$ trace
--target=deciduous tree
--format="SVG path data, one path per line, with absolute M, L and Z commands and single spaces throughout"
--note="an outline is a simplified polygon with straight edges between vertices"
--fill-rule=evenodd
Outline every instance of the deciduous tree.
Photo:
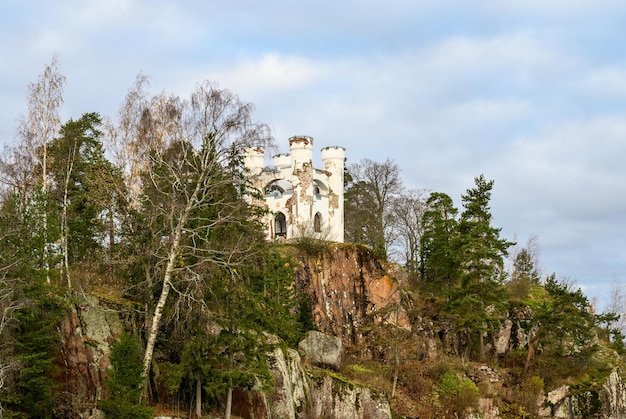
M 369 245 L 382 258 L 386 260 L 390 245 L 394 238 L 392 226 L 394 219 L 392 202 L 404 189 L 400 176 L 400 169 L 394 162 L 388 159 L 382 163 L 363 158 L 361 162 L 353 164 L 348 167 L 347 185 L 345 195 L 345 233 L 347 241 Z
M 156 271 L 159 277 L 160 289 L 151 319 L 144 359 L 144 373 L 148 373 L 169 294 L 178 279 L 197 281 L 203 277 L 197 272 L 204 266 L 213 264 L 233 269 L 243 262 L 243 258 L 253 247 L 246 234 L 237 230 L 238 225 L 249 222 L 246 202 L 242 198 L 247 184 L 241 158 L 244 147 L 262 145 L 271 139 L 266 125 L 253 122 L 251 118 L 253 105 L 242 102 L 235 94 L 206 82 L 198 85 L 188 101 L 162 94 L 139 102 L 147 105 L 142 109 L 139 133 L 149 145 L 148 161 L 142 175 L 140 210 L 143 219 L 153 222 L 152 231 Z M 216 237 L 214 232 L 229 227 L 228 236 Z M 135 230 L 143 228 L 137 223 Z
M 422 238 L 424 233 L 423 216 L 427 208 L 426 201 L 426 191 L 422 190 L 409 190 L 398 195 L 393 201 L 393 227 L 395 232 L 394 236 L 396 239 L 393 245 L 397 257 L 404 265 L 409 278 L 414 282 L 418 279 L 422 253 L 421 248 Z
M 31 164 L 35 162 L 40 181 L 36 183 L 40 187 L 42 200 L 46 201 L 49 187 L 48 166 L 48 155 L 47 148 L 49 143 L 58 133 L 61 123 L 59 112 L 60 107 L 63 103 L 63 90 L 66 79 L 59 71 L 59 63 L 55 54 L 50 65 L 46 66 L 43 73 L 39 75 L 37 82 L 29 84 L 28 105 L 28 115 L 19 121 L 18 130 L 18 136 L 20 140 L 20 144 L 13 155 L 17 159 L 13 162 Z M 50 284 L 50 258 L 52 238 L 48 235 L 48 213 L 44 207 L 40 215 L 41 226 L 45 240 L 44 262 L 47 274 L 47 280 Z M 19 173 L 14 173 L 18 178 L 13 180 L 24 179 L 26 175 Z M 23 168 L 30 171 L 33 167 Z M 24 183 L 21 187 L 27 187 Z

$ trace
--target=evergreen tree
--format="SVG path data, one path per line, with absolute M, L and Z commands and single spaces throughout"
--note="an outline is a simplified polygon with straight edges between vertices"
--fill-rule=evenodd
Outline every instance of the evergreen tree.
M 62 262 L 65 279 L 70 287 L 70 266 L 76 263 L 85 262 L 90 258 L 98 261 L 102 259 L 102 250 L 107 243 L 110 249 L 113 245 L 115 233 L 111 230 L 115 224 L 114 215 L 116 211 L 117 197 L 116 191 L 121 183 L 121 175 L 105 157 L 100 133 L 101 117 L 96 113 L 87 113 L 75 121 L 71 119 L 62 126 L 59 137 L 52 141 L 48 148 L 49 160 L 49 174 L 54 181 L 49 191 L 49 195 L 60 220 L 60 227 Z
M 458 253 L 460 265 L 460 287 L 455 289 L 448 306 L 450 311 L 456 317 L 458 328 L 470 337 L 478 335 L 479 345 L 479 356 L 482 361 L 485 356 L 485 347 L 484 338 L 486 333 L 494 331 L 505 311 L 507 301 L 503 283 L 505 277 L 504 262 L 508 249 L 513 243 L 499 237 L 501 229 L 492 227 L 489 203 L 493 181 L 488 181 L 481 175 L 475 178 L 475 187 L 468 190 L 462 197 L 464 209 L 459 222 L 459 242 Z
M 106 159 L 101 139 L 101 117 L 96 113 L 86 113 L 77 120 L 71 119 L 62 126 L 59 136 L 49 146 L 49 171 L 54 180 L 55 189 L 51 192 L 61 209 L 66 212 L 66 227 L 69 231 L 69 239 L 70 261 L 81 261 L 104 243 L 103 237 L 107 231 L 107 220 L 101 218 L 102 212 L 107 212 L 113 200 L 114 188 L 121 180 L 112 164 Z
M 193 389 L 189 399 L 195 399 L 195 415 L 200 417 L 202 408 L 202 400 L 206 397 L 210 400 L 225 400 L 225 417 L 230 417 L 232 405 L 232 393 L 235 388 L 251 390 L 254 386 L 268 387 L 270 376 L 265 353 L 267 348 L 264 325 L 268 322 L 267 317 L 275 313 L 267 312 L 263 295 L 255 291 L 248 279 L 242 276 L 234 276 L 226 270 L 212 269 L 203 300 L 204 307 L 197 306 L 188 316 L 187 324 L 178 327 L 177 339 L 183 339 L 184 348 L 180 356 L 180 361 L 175 368 L 177 377 L 169 381 L 178 379 L 178 383 L 169 383 L 171 390 L 180 390 Z
M 592 341 L 594 328 L 597 324 L 597 318 L 593 315 L 590 303 L 580 288 L 574 289 L 566 283 L 558 281 L 554 273 L 546 278 L 544 287 L 548 294 L 547 298 L 533 306 L 533 316 L 529 325 L 528 350 L 523 372 L 528 373 L 537 345 L 542 345 L 544 355 L 558 359 L 569 357 L 571 362 L 575 356 L 584 352 Z
M 0 368 L 4 385 L 0 390 L 0 405 L 3 409 L 5 417 L 51 417 L 56 392 L 54 363 L 59 349 L 57 327 L 65 306 L 54 296 L 54 289 L 47 284 L 45 236 L 39 228 L 38 220 L 41 213 L 39 205 L 44 203 L 39 192 L 34 196 L 24 197 L 17 188 L 3 195 L 0 206 L 0 289 Z
M 459 224 L 459 229 L 461 244 L 459 249 L 461 257 L 461 277 L 464 285 L 470 283 L 484 283 L 488 281 L 501 283 L 505 277 L 504 262 L 509 247 L 515 243 L 500 238 L 501 228 L 494 228 L 491 224 L 492 217 L 490 211 L 489 203 L 494 182 L 493 180 L 488 181 L 481 175 L 475 178 L 475 187 L 467 190 L 466 194 L 462 196 L 464 209 Z
M 224 275 L 214 282 L 212 294 L 219 298 L 221 308 L 218 322 L 223 327 L 212 347 L 212 356 L 214 360 L 212 379 L 205 387 L 210 393 L 216 395 L 225 394 L 226 398 L 225 419 L 231 418 L 232 398 L 232 392 L 237 387 L 250 390 L 258 383 L 267 386 L 270 381 L 269 367 L 265 355 L 266 344 L 265 337 L 259 321 L 264 315 L 259 299 L 250 291 L 249 284 L 242 278 Z M 212 303 L 218 305 L 217 298 Z
M 152 411 L 140 401 L 144 383 L 143 368 L 139 352 L 139 347 L 135 339 L 127 333 L 123 333 L 118 341 L 112 346 L 111 355 L 111 366 L 106 383 L 108 397 L 101 402 L 101 407 L 108 418 L 124 419 L 129 418 L 152 418 Z
M 56 327 L 63 311 L 63 306 L 54 296 L 50 288 L 42 277 L 45 271 L 40 271 L 40 278 L 30 278 L 22 287 L 23 296 L 25 303 L 15 314 L 16 326 L 12 333 L 11 351 L 10 359 L 17 366 L 13 369 L 15 386 L 11 394 L 5 394 L 1 403 L 5 406 L 5 414 L 9 417 L 23 415 L 27 417 L 48 418 L 52 417 L 56 391 L 54 362 L 58 355 L 59 347 L 59 337 Z
M 424 233 L 421 242 L 421 272 L 423 283 L 427 285 L 432 284 L 434 289 L 441 288 L 443 284 L 447 288 L 457 285 L 460 276 L 459 261 L 459 239 L 458 222 L 456 218 L 458 211 L 453 205 L 452 199 L 444 193 L 432 193 L 426 202 L 427 208 L 423 216 Z
M 311 315 L 310 303 L 305 295 L 300 295 L 294 286 L 294 279 L 293 274 L 294 262 L 290 257 L 284 256 L 275 247 L 268 245 L 267 250 L 259 254 L 259 258 L 254 265 L 249 265 L 246 274 L 249 278 L 251 289 L 258 297 L 262 305 L 262 313 L 259 317 L 260 326 L 267 332 L 276 335 L 292 346 L 297 344 L 307 330 L 312 328 L 312 321 L 306 317 Z

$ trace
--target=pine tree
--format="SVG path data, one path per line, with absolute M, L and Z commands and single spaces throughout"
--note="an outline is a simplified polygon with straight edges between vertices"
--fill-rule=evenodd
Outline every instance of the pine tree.
M 111 355 L 111 363 L 112 367 L 107 378 L 106 385 L 108 392 L 108 397 L 102 401 L 101 406 L 107 417 L 116 419 L 137 418 L 152 418 L 152 411 L 140 401 L 144 383 L 143 368 L 139 352 L 139 347 L 135 339 L 124 332 L 118 341 L 112 346 Z
M 56 326 L 63 311 L 63 306 L 54 296 L 44 278 L 32 278 L 28 283 L 23 285 L 22 289 L 25 305 L 15 313 L 16 326 L 13 332 L 12 352 L 11 359 L 17 364 L 14 393 L 1 403 L 6 406 L 8 411 L 16 415 L 23 414 L 29 417 L 47 418 L 52 417 L 54 400 L 56 392 L 54 362 L 58 355 L 59 343 L 59 336 L 56 332 Z
M 455 290 L 449 303 L 449 309 L 456 317 L 459 328 L 470 337 L 478 335 L 479 345 L 479 356 L 482 361 L 485 356 L 485 347 L 484 338 L 487 333 L 493 332 L 504 313 L 507 300 L 503 283 L 505 277 L 504 262 L 508 249 L 513 243 L 499 237 L 501 229 L 492 227 L 489 203 L 494 182 L 486 180 L 483 175 L 475 178 L 475 187 L 468 190 L 462 197 L 464 209 L 459 224 L 459 241 L 458 254 L 460 265 L 460 287 Z
M 448 288 L 457 285 L 460 273 L 459 264 L 459 239 L 458 222 L 456 218 L 458 211 L 453 205 L 452 199 L 444 193 L 432 193 L 426 202 L 427 208 L 423 216 L 424 233 L 421 242 L 421 267 L 422 281 L 427 285 L 432 285 L 435 290 L 444 286 Z

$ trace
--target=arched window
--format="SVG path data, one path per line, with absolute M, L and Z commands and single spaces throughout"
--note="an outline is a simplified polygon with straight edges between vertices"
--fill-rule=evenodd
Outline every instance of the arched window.
M 314 217 L 314 231 L 319 233 L 320 232 L 322 231 L 322 223 L 321 214 L 318 212 L 317 212 Z
M 277 199 L 281 198 L 285 194 L 292 193 L 293 189 L 292 183 L 287 180 L 283 179 L 275 179 L 269 183 L 265 186 L 264 191 L 266 197 L 273 197 Z
M 286 237 L 287 233 L 287 224 L 285 215 L 281 212 L 279 212 L 275 217 L 274 219 L 275 229 L 274 228 L 275 233 L 275 237 Z
M 280 198 L 283 194 L 285 192 L 280 186 L 275 183 L 272 183 L 266 188 L 265 193 L 267 195 L 271 195 L 275 197 L 276 198 Z
M 324 183 L 318 179 L 314 179 L 313 184 L 313 194 L 316 199 L 318 199 L 324 196 L 328 195 L 328 189 Z

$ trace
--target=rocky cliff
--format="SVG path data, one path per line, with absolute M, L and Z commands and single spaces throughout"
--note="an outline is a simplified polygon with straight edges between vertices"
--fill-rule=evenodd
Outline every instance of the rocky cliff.
M 383 266 L 370 249 L 361 246 L 347 245 L 334 245 L 317 257 L 304 257 L 300 259 L 300 265 L 295 271 L 296 286 L 308 296 L 311 302 L 315 325 L 323 332 L 341 338 L 347 344 L 355 344 L 363 338 L 360 328 L 367 322 L 371 321 L 380 323 L 390 319 L 395 313 L 385 312 L 385 308 L 400 304 L 399 284 Z M 399 321 L 403 326 L 410 326 L 403 312 Z
M 354 342 L 361 338 L 359 328 L 376 310 L 398 302 L 398 284 L 383 270 L 381 265 L 364 249 L 348 246 L 338 246 L 320 259 L 303 258 L 300 267 L 296 269 L 296 277 L 300 287 L 310 296 L 316 325 L 327 334 L 316 332 L 303 341 L 300 350 L 278 347 L 267 355 L 274 380 L 273 390 L 269 393 L 243 392 L 236 394 L 233 412 L 241 417 L 253 419 L 278 418 L 327 418 L 392 419 L 391 410 L 385 395 L 362 385 L 353 384 L 335 371 L 340 367 L 343 354 L 343 341 Z M 102 393 L 103 375 L 110 366 L 109 358 L 111 345 L 119 336 L 124 327 L 130 328 L 130 311 L 127 306 L 86 295 L 78 295 L 61 327 L 63 341 L 59 366 L 62 371 L 65 391 L 69 398 L 57 409 L 67 417 L 92 417 Z M 308 354 L 303 361 L 299 353 Z
M 297 348 L 288 348 L 278 344 L 268 355 L 274 386 L 271 392 L 237 392 L 232 411 L 241 417 L 253 419 L 280 418 L 332 418 L 390 419 L 392 414 L 389 402 L 390 389 L 356 383 L 343 374 L 344 348 L 373 346 L 368 330 L 375 324 L 387 331 L 397 327 L 404 331 L 405 346 L 421 351 L 414 364 L 406 363 L 403 368 L 435 364 L 442 355 L 454 356 L 456 346 L 449 328 L 424 314 L 406 313 L 408 301 L 401 301 L 400 284 L 367 248 L 341 244 L 332 246 L 315 257 L 301 256 L 294 273 L 296 287 L 309 297 L 315 324 L 321 333 L 309 333 Z M 102 377 L 109 365 L 110 344 L 117 338 L 124 327 L 131 329 L 134 319 L 128 306 L 90 296 L 80 295 L 73 298 L 72 308 L 59 329 L 63 336 L 62 355 L 58 362 L 62 374 L 67 400 L 60 400 L 59 409 L 67 417 L 90 417 L 102 392 Z M 613 369 L 584 386 L 567 384 L 542 391 L 529 403 L 536 406 L 537 417 L 576 418 L 598 417 L 607 418 L 626 418 L 626 385 L 623 380 L 621 364 L 613 363 Z M 466 416 L 493 419 L 511 417 L 502 407 L 515 391 L 508 370 L 486 365 L 469 366 L 465 363 L 468 377 L 482 390 L 477 410 Z M 532 312 L 522 308 L 501 319 L 501 329 L 490 342 L 491 354 L 496 358 L 515 351 L 523 351 L 528 339 L 525 324 L 532 316 Z M 369 361 L 381 363 L 380 371 L 390 371 L 393 355 L 388 344 L 378 358 L 370 353 Z M 410 391 L 399 388 L 394 401 L 410 398 Z M 614 354 L 606 353 L 604 363 L 611 366 Z M 434 397 L 432 403 L 441 403 Z
M 391 408 L 385 396 L 369 388 L 351 383 L 333 372 L 302 361 L 297 350 L 277 348 L 268 355 L 275 388 L 270 394 L 240 394 L 239 403 L 235 410 L 242 417 L 257 419 L 335 418 L 356 419 L 392 419 Z
M 111 305 L 94 296 L 81 294 L 74 297 L 68 315 L 59 327 L 62 335 L 61 358 L 57 361 L 61 374 L 64 389 L 63 394 L 67 399 L 57 401 L 55 410 L 59 416 L 69 417 L 90 416 L 90 412 L 95 408 L 101 397 L 103 373 L 110 367 L 109 357 L 111 345 L 119 336 L 123 327 L 121 314 L 124 312 L 116 305 Z

